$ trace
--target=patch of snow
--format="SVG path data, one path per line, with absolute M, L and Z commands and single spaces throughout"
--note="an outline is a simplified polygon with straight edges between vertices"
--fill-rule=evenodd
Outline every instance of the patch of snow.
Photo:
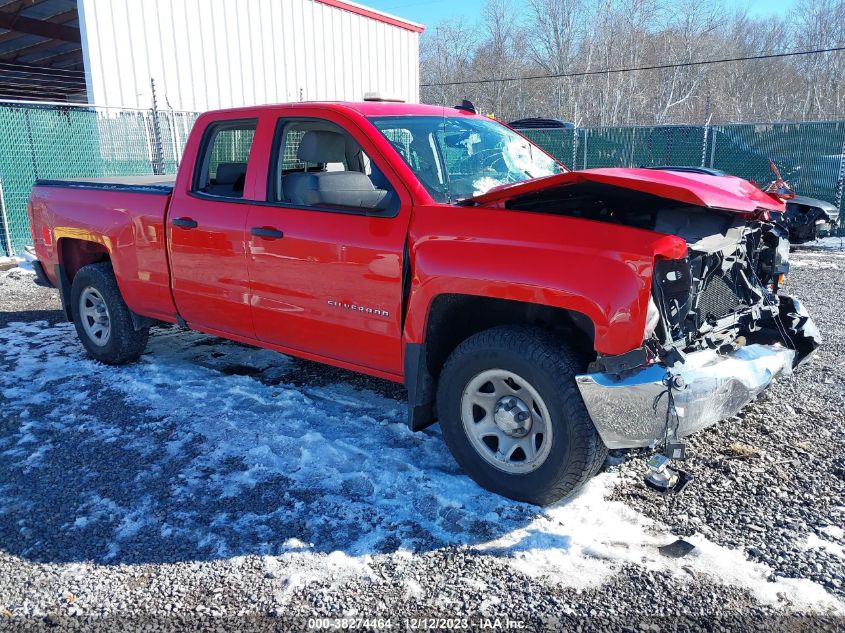
M 845 251 L 845 237 L 831 236 L 820 238 L 815 240 L 798 245 L 798 249 L 809 248 L 824 249 L 828 250 Z
M 819 261 L 811 260 L 807 261 L 801 260 L 793 260 L 789 262 L 791 267 L 818 269 L 840 269 L 840 266 L 832 262 L 826 261 Z
M 805 549 L 817 549 L 825 551 L 840 558 L 845 558 L 845 549 L 840 545 L 823 539 L 814 533 L 810 533 L 807 538 L 803 546 Z
M 420 584 L 415 580 L 411 578 L 406 578 L 404 581 L 405 592 L 404 593 L 404 600 L 406 601 L 412 598 L 414 599 L 421 600 L 425 597 L 425 592 Z
M 6 276 L 12 273 L 29 273 L 34 274 L 34 269 L 32 265 L 33 257 L 26 253 L 27 257 L 10 256 L 0 256 L 0 265 L 13 263 L 17 264 L 14 267 L 0 271 L 0 275 Z
M 821 528 L 822 532 L 831 537 L 837 539 L 841 539 L 845 538 L 845 531 L 842 527 L 832 525 Z

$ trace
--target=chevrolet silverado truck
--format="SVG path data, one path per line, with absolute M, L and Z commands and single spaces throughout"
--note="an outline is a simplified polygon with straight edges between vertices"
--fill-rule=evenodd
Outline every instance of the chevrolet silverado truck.
M 735 177 L 641 169 L 570 170 L 510 128 L 474 113 L 473 108 L 368 102 L 283 104 L 212 112 L 198 117 L 175 179 L 160 177 L 36 182 L 29 207 L 39 281 L 59 288 L 65 313 L 91 357 L 111 365 L 133 361 L 144 351 L 150 328 L 164 322 L 405 384 L 408 394 L 408 424 L 416 431 L 438 421 L 445 441 L 460 466 L 482 487 L 517 500 L 546 505 L 570 494 L 601 468 L 609 448 L 660 447 L 735 414 L 775 379 L 809 358 L 818 344 L 818 333 L 800 300 L 778 292 L 788 267 L 789 242 L 769 214 L 783 212 L 783 200 Z

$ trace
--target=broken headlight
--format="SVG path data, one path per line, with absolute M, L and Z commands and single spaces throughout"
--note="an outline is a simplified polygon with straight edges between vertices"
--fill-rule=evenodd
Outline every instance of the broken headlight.
M 785 229 L 776 225 L 764 226 L 763 242 L 758 265 L 758 276 L 770 293 L 776 294 L 779 288 L 783 283 L 789 270 L 789 261 L 790 243 Z

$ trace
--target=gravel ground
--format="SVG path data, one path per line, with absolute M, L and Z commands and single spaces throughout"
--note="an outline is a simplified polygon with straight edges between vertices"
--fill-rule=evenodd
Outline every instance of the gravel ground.
M 92 376 L 50 380 L 23 408 L 21 390 L 10 378 L 12 369 L 31 360 L 0 349 L 0 504 L 0 630 L 220 629 L 281 630 L 309 628 L 310 617 L 388 618 L 392 629 L 461 628 L 604 630 L 842 630 L 841 612 L 807 609 L 787 579 L 804 579 L 833 601 L 845 598 L 845 459 L 841 448 L 845 442 L 845 328 L 839 307 L 845 304 L 845 254 L 804 249 L 792 255 L 796 262 L 786 290 L 802 297 L 827 340 L 810 365 L 781 381 L 738 416 L 694 437 L 686 467 L 696 480 L 678 497 L 665 498 L 645 490 L 641 454 L 614 453 L 601 480 L 608 507 L 629 507 L 632 518 L 601 548 L 580 548 L 585 570 L 604 569 L 596 578 L 579 583 L 576 574 L 534 573 L 518 565 L 519 549 L 488 546 L 547 523 L 572 521 L 581 512 L 601 512 L 599 505 L 579 507 L 593 492 L 549 512 L 497 499 L 478 489 L 445 460 L 436 476 L 450 484 L 451 500 L 438 499 L 438 525 L 448 525 L 448 510 L 490 508 L 503 526 L 456 527 L 451 541 L 423 522 L 410 524 L 401 514 L 386 514 L 373 497 L 384 493 L 363 482 L 364 493 L 349 489 L 350 508 L 317 499 L 324 491 L 297 487 L 295 478 L 265 481 L 238 498 L 179 497 L 178 489 L 190 466 L 223 449 L 222 440 L 194 435 L 184 440 L 154 401 L 171 398 L 162 383 L 153 383 L 144 397 L 129 398 L 105 378 L 115 371 L 92 363 Z M 342 409 L 350 396 L 338 383 L 350 384 L 380 406 L 397 403 L 395 418 L 400 420 L 403 391 L 393 384 L 294 359 L 262 364 L 242 359 L 266 354 L 207 337 L 163 329 L 155 332 L 161 356 L 175 336 L 194 337 L 185 347 L 210 378 L 268 390 L 287 388 L 327 398 Z M 131 534 L 123 548 L 113 549 L 113 532 L 73 520 L 92 486 L 108 491 L 118 506 L 142 497 L 154 501 L 142 506 L 154 518 L 190 517 L 190 526 L 216 534 L 227 514 L 271 513 L 279 504 L 292 508 L 267 529 L 243 536 L 221 554 L 200 540 L 176 542 L 134 532 L 126 514 L 117 517 L 117 528 Z M 62 323 L 56 292 L 35 287 L 28 273 L 0 273 L 0 330 L 30 332 L 32 362 L 62 362 L 63 345 L 72 363 L 84 363 L 71 329 Z M 708 544 L 784 589 L 772 600 L 762 599 L 759 584 L 727 581 L 695 558 Z M 398 431 L 375 445 L 388 454 L 421 442 L 425 450 L 446 450 L 436 432 L 402 436 Z M 374 525 L 386 532 L 429 531 L 411 547 L 400 547 L 388 537 L 362 548 L 349 532 L 375 531 Z M 699 546 L 677 561 L 657 553 L 655 543 L 670 544 L 677 535 Z M 423 515 L 425 499 L 412 487 L 393 492 Z M 567 536 L 543 545 L 544 554 L 575 555 Z M 114 435 L 98 437 L 92 454 L 82 438 L 94 422 Z M 307 529 L 323 536 L 305 553 L 292 540 Z M 236 463 L 229 472 L 204 472 L 210 486 L 244 473 Z M 59 419 L 79 426 L 80 439 L 45 421 Z M 454 618 L 452 622 L 407 622 L 418 617 Z M 358 628 L 378 629 L 378 622 L 363 621 Z M 551 558 L 552 566 L 566 567 L 566 558 Z M 78 400 L 81 383 L 89 403 Z M 52 451 L 42 463 L 44 443 Z M 167 456 L 176 443 L 180 455 Z M 31 487 L 33 502 L 22 493 Z

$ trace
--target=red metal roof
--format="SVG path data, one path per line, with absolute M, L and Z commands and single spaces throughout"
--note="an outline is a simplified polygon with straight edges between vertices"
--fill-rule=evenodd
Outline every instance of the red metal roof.
M 351 12 L 371 19 L 414 32 L 419 33 L 423 32 L 425 27 L 421 25 L 392 16 L 361 5 L 343 0 L 315 0 L 316 2 Z

